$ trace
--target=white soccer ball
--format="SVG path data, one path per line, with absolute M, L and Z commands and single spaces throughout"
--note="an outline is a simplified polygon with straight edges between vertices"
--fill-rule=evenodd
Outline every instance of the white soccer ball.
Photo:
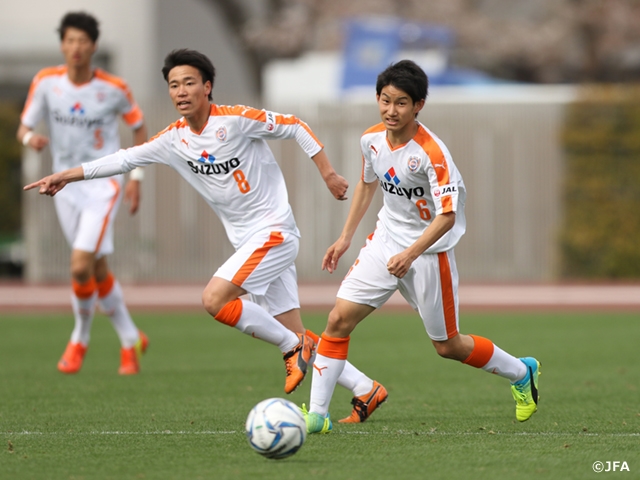
M 287 458 L 297 452 L 303 444 L 306 438 L 306 423 L 303 415 L 297 405 L 288 400 L 280 398 L 271 398 L 262 401 L 252 408 L 246 422 L 246 433 L 250 446 L 258 453 L 268 458 L 277 459 Z

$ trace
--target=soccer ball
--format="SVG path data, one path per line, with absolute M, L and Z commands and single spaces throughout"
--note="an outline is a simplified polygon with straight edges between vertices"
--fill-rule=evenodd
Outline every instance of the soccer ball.
M 258 453 L 268 458 L 275 459 L 287 458 L 297 452 L 303 444 L 306 438 L 306 423 L 303 415 L 297 405 L 288 400 L 280 398 L 271 398 L 262 401 L 252 408 L 246 422 L 246 433 L 250 446 Z

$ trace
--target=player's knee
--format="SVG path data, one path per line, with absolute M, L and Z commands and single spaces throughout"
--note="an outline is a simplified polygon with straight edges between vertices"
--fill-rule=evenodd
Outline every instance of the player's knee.
M 345 337 L 350 335 L 354 327 L 351 322 L 348 316 L 338 308 L 334 307 L 330 313 L 328 319 L 326 331 L 328 335 L 338 337 Z
M 218 299 L 213 292 L 208 292 L 206 288 L 202 295 L 202 303 L 205 309 L 210 315 L 214 317 L 217 315 L 224 305 Z
M 82 263 L 78 262 L 74 262 L 71 266 L 70 272 L 73 280 L 79 284 L 84 284 L 90 280 L 93 275 L 93 272 L 89 264 Z
M 433 343 L 437 353 L 440 356 L 447 359 L 453 359 L 457 358 L 457 353 L 455 347 L 451 343 L 447 341 L 443 342 L 434 341 Z

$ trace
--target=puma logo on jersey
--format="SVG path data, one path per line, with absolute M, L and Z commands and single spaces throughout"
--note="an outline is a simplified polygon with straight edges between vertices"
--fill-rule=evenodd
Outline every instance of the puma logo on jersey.
M 183 138 L 182 140 L 181 138 L 181 142 L 185 144 L 187 147 L 188 149 L 189 143 L 188 145 L 188 141 Z
M 227 174 L 231 172 L 231 170 L 236 168 L 239 166 L 240 162 L 238 158 L 232 158 L 231 160 L 223 162 L 211 163 L 205 163 L 198 165 L 191 161 L 187 161 L 187 163 L 191 169 L 193 173 L 205 175 L 212 175 Z
M 376 149 L 373 145 L 370 145 L 370 149 L 377 155 L 378 155 L 378 151 Z

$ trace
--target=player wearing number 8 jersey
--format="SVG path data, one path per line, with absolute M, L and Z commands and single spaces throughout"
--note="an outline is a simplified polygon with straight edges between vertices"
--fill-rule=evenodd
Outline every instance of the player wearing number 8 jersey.
M 287 373 L 285 391 L 290 394 L 303 379 L 314 354 L 317 336 L 304 328 L 300 315 L 295 265 L 300 235 L 288 201 L 283 175 L 265 140 L 293 138 L 314 162 L 334 197 L 343 201 L 348 186 L 346 180 L 335 172 L 325 153 L 322 145 L 307 125 L 298 118 L 243 106 L 222 106 L 210 103 L 215 71 L 207 56 L 193 50 L 176 50 L 166 57 L 163 71 L 174 106 L 184 116 L 155 136 L 147 143 L 45 178 L 24 188 L 40 187 L 40 193 L 54 195 L 69 182 L 111 176 L 153 163 L 169 165 L 198 191 L 220 218 L 236 252 L 215 273 L 203 293 L 203 306 L 214 318 L 247 334 L 278 346 L 283 354 Z M 357 396 L 369 392 L 375 383 L 351 365 L 347 366 L 338 383 L 348 388 Z M 239 298 L 246 293 L 250 294 L 251 301 Z
M 313 377 L 309 411 L 303 406 L 309 433 L 327 433 L 332 427 L 328 411 L 336 380 L 340 375 L 348 355 L 349 335 L 360 321 L 383 305 L 397 289 L 422 318 L 425 328 L 438 354 L 507 378 L 512 382 L 512 391 L 516 404 L 516 416 L 519 421 L 527 420 L 537 409 L 537 381 L 540 363 L 530 357 L 518 359 L 505 352 L 484 337 L 460 334 L 458 322 L 458 276 L 453 250 L 465 231 L 464 207 L 466 198 L 466 189 L 461 176 L 443 142 L 416 119 L 425 102 L 428 84 L 427 75 L 412 61 L 404 60 L 389 67 L 379 75 L 376 87 L 377 99 L 382 122 L 366 131 L 361 138 L 363 169 L 341 237 L 329 248 L 321 266 L 333 273 L 340 258 L 349 247 L 355 230 L 369 206 L 379 183 L 384 199 L 375 232 L 369 237 L 338 291 L 336 304 L 329 316 L 327 326 L 319 342 Z

